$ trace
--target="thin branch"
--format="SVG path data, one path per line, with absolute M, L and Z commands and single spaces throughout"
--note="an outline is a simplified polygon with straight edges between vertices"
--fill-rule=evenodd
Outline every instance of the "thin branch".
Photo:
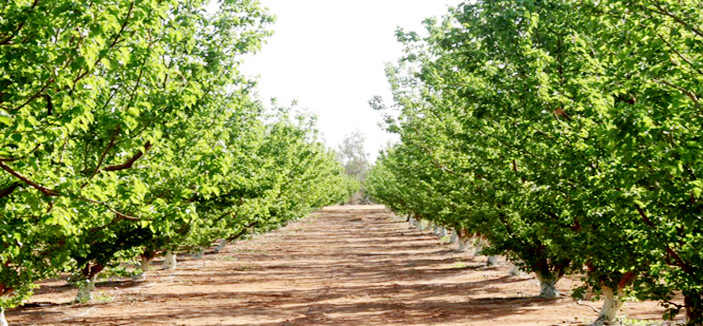
M 676 251 L 675 251 L 667 244 L 665 244 L 665 249 L 667 253 L 673 257 L 676 262 L 676 265 L 679 267 L 690 276 L 694 279 L 698 279 L 697 278 L 690 265 L 685 262 Z M 644 221 L 646 225 L 652 228 L 656 228 L 655 224 L 649 218 L 644 210 L 637 204 L 635 204 L 635 208 Z
M 653 228 L 655 228 L 656 227 L 652 221 L 650 220 L 646 214 L 646 212 L 637 204 L 635 204 L 635 207 L 637 211 L 647 225 Z
M 673 88 L 681 92 L 687 96 L 694 102 L 696 107 L 700 109 L 700 103 L 698 97 L 692 92 L 680 86 L 671 83 L 665 80 L 657 79 L 657 81 L 668 86 Z
M 106 147 L 103 151 L 93 172 L 88 179 L 89 180 L 93 178 L 100 170 L 100 167 L 104 161 L 105 158 L 108 153 L 114 146 L 116 142 L 117 135 L 119 134 L 120 130 L 120 124 L 117 124 L 117 125 L 111 136 L 110 141 Z M 80 187 L 83 188 L 87 185 L 88 181 L 87 181 Z
M 137 221 L 141 220 L 141 218 L 132 216 L 122 213 L 111 207 L 107 204 L 106 203 L 95 200 L 85 197 L 78 197 L 78 198 L 88 202 L 100 205 L 106 208 L 111 212 L 115 214 L 119 219 L 124 219 L 133 221 Z
M 244 235 L 248 230 L 250 228 L 255 226 L 259 224 L 258 220 L 249 224 L 241 230 L 238 233 L 227 238 L 228 241 L 232 241 L 237 239 Z
M 134 6 L 135 2 L 133 1 L 132 1 L 129 8 L 126 16 L 122 25 L 121 26 L 120 31 L 116 34 L 114 39 L 111 43 L 109 47 L 111 48 L 115 46 L 117 43 L 120 37 L 124 31 L 130 18 L 133 11 Z
M 55 80 L 52 76 L 45 84 L 42 88 L 41 90 L 40 90 L 32 96 L 24 103 L 17 108 L 11 111 L 18 111 L 20 110 L 42 95 Z
M 659 33 L 657 33 L 658 38 L 660 39 L 667 44 L 670 48 L 679 58 L 685 62 L 693 69 L 701 75 L 703 75 L 703 71 L 700 70 L 691 60 L 686 57 L 681 53 L 667 40 Z
M 98 57 L 93 65 L 94 66 L 96 65 L 104 58 L 108 51 L 106 50 L 112 49 L 119 41 L 122 34 L 126 28 L 128 22 L 132 14 L 135 2 L 133 0 L 130 4 L 127 14 L 122 24 L 120 29 L 115 36 L 113 40 L 105 51 L 101 52 L 104 53 Z M 73 80 L 74 88 L 75 89 L 77 82 L 82 79 L 91 72 L 91 69 L 87 69 L 82 73 L 80 74 Z
M 121 164 L 109 166 L 104 169 L 106 171 L 118 171 L 127 169 L 132 168 L 134 163 L 140 158 L 144 155 L 145 152 L 148 152 L 152 145 L 151 145 L 150 141 L 146 141 L 148 142 L 144 145 L 144 152 L 140 151 L 139 151 L 125 162 Z
M 0 163 L 0 167 L 7 172 L 12 175 L 41 192 L 46 196 L 59 196 L 59 192 L 42 186 L 32 181 L 27 177 L 12 169 L 8 166 L 1 162 Z
M 700 37 L 703 37 L 703 32 L 695 27 L 689 24 L 679 17 L 663 8 L 659 2 L 659 1 L 654 0 L 656 1 L 651 1 L 658 10 L 653 11 L 671 18 L 678 23 L 684 26 Z
M 16 35 L 18 35 L 21 30 L 24 26 L 26 21 L 26 17 L 24 22 L 23 20 L 18 26 L 17 26 L 13 32 L 11 32 L 12 34 L 8 36 L 4 39 L 0 41 L 0 45 L 3 45 L 12 44 L 12 38 L 13 40 Z M 39 1 L 40 0 L 34 0 L 34 1 L 31 7 L 30 6 L 30 11 L 34 10 L 37 5 L 38 5 Z
M 23 156 L 19 157 L 4 158 L 0 157 L 0 162 L 13 162 L 21 160 L 26 158 L 32 153 L 36 151 L 41 145 L 42 144 L 37 144 L 34 149 L 33 148 L 30 152 Z

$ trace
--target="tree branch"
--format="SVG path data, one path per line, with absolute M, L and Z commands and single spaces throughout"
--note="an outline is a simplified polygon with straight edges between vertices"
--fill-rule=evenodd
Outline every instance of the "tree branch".
M 227 238 L 228 241 L 232 241 L 237 239 L 244 235 L 248 230 L 248 229 L 257 225 L 260 222 L 256 221 L 249 224 L 241 230 L 238 233 Z
M 21 187 L 21 183 L 17 182 L 16 182 L 4 189 L 0 190 L 0 198 L 2 198 L 8 196 L 14 192 L 20 185 Z
M 135 2 L 133 0 L 130 4 L 128 11 L 123 23 L 122 24 L 120 30 L 115 36 L 109 47 L 111 48 L 114 47 L 119 40 L 120 37 L 124 31 L 130 18 L 133 11 L 134 6 Z
M 678 23 L 684 26 L 690 30 L 695 34 L 700 37 L 703 37 L 703 32 L 695 27 L 690 25 L 681 18 L 663 8 L 659 2 L 659 1 L 654 0 L 656 1 L 651 1 L 658 10 L 653 11 L 671 18 Z
M 665 249 L 668 254 L 676 261 L 675 265 L 679 267 L 691 277 L 696 280 L 697 278 L 690 265 L 685 262 L 676 251 L 675 251 L 667 244 L 665 244 Z M 655 224 L 651 221 L 644 210 L 637 204 L 634 205 L 637 211 L 647 225 L 652 228 L 656 228 Z
M 144 152 L 140 151 L 139 151 L 125 162 L 121 164 L 109 166 L 104 169 L 106 171 L 118 171 L 127 169 L 132 168 L 134 163 L 140 158 L 144 155 L 145 152 L 148 152 L 152 145 L 151 145 L 150 141 L 146 141 L 148 142 L 144 145 Z
M 43 95 L 43 94 L 55 80 L 52 76 L 39 91 L 32 96 L 24 103 L 12 111 L 18 111 L 20 110 L 29 104 L 36 99 Z
M 141 220 L 141 218 L 132 216 L 122 213 L 111 207 L 107 204 L 106 203 L 95 200 L 85 197 L 78 197 L 81 199 L 89 202 L 92 203 L 100 205 L 106 208 L 111 212 L 115 214 L 119 219 L 124 219 L 133 221 L 137 221 Z
M 23 20 L 15 29 L 10 35 L 0 41 L 0 45 L 3 45 L 12 44 L 12 40 L 21 30 L 24 26 L 26 21 L 26 17 L 24 22 Z M 38 5 L 39 1 L 40 0 L 34 0 L 31 7 L 30 6 L 30 11 L 34 10 L 34 8 Z
M 119 134 L 121 128 L 119 123 L 116 127 L 111 136 L 110 141 L 104 150 L 99 159 L 93 172 L 88 179 L 89 180 L 93 178 L 100 170 L 100 167 L 104 161 L 105 158 L 109 151 L 114 147 L 116 140 L 118 134 Z M 80 187 L 83 188 L 87 185 L 87 181 Z
M 658 38 L 667 44 L 671 49 L 679 58 L 685 62 L 693 69 L 701 75 L 703 75 L 703 71 L 700 70 L 691 60 L 686 57 L 681 53 L 666 39 L 659 33 L 657 33 Z
M 690 98 L 694 103 L 697 108 L 700 108 L 700 103 L 698 97 L 692 92 L 680 86 L 671 83 L 665 80 L 658 79 L 656 80 L 663 84 L 673 88 L 681 92 Z
M 30 180 L 30 179 L 16 171 L 15 171 L 8 166 L 1 162 L 0 163 L 0 167 L 7 172 L 12 175 L 41 192 L 46 196 L 59 196 L 59 192 L 42 186 Z
M 18 161 L 24 159 L 29 155 L 37 150 L 41 145 L 42 144 L 37 144 L 30 152 L 25 155 L 20 157 L 16 157 L 4 158 L 0 157 L 0 162 L 13 162 Z

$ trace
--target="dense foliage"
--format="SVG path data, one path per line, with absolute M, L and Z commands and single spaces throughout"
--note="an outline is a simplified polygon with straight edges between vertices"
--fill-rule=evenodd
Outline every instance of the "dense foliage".
M 79 282 L 91 282 L 100 270 L 139 255 L 150 257 L 165 250 L 188 250 L 213 243 L 217 239 L 233 239 L 247 232 L 270 229 L 307 213 L 315 208 L 340 201 L 355 191 L 357 183 L 344 176 L 343 168 L 319 141 L 311 118 L 291 117 L 287 113 L 266 114 L 252 93 L 253 83 L 238 73 L 239 55 L 258 49 L 272 19 L 256 0 L 222 0 L 215 6 L 204 0 L 131 1 L 13 0 L 0 3 L 0 198 L 0 308 L 14 307 L 29 295 L 35 282 L 62 271 L 75 271 Z
M 527 271 L 535 272 L 546 289 L 566 273 L 582 273 L 586 285 L 607 298 L 599 323 L 611 320 L 626 295 L 660 300 L 671 307 L 671 315 L 684 308 L 690 325 L 703 324 L 703 185 L 699 175 L 703 168 L 703 112 L 698 98 L 703 92 L 703 34 L 700 27 L 703 9 L 696 1 L 643 0 L 639 1 L 577 1 L 565 0 L 531 1 L 504 0 L 465 2 L 440 21 L 427 21 L 429 36 L 421 38 L 415 33 L 399 31 L 398 39 L 406 45 L 406 56 L 388 70 L 398 116 L 387 128 L 401 136 L 401 143 L 387 150 L 370 173 L 367 187 L 373 196 L 399 213 L 406 213 L 488 239 L 492 252 L 501 253 Z M 684 305 L 670 302 L 676 293 L 684 294 Z

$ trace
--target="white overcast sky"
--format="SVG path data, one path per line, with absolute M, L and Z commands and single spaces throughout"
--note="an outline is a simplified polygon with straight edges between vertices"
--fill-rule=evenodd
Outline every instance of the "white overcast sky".
M 336 149 L 345 137 L 358 129 L 366 136 L 366 150 L 374 160 L 379 150 L 394 137 L 384 132 L 379 125 L 382 116 L 370 108 L 367 102 L 375 95 L 382 95 L 387 105 L 391 103 L 390 91 L 384 74 L 385 62 L 396 62 L 403 52 L 395 37 L 395 30 L 399 26 L 405 29 L 419 32 L 423 31 L 422 22 L 425 18 L 443 16 L 447 11 L 448 6 L 456 6 L 461 0 L 356 0 L 352 1 L 328 0 L 262 0 L 262 5 L 270 9 L 277 19 L 273 27 L 274 35 L 267 39 L 261 51 L 252 57 L 247 57 L 243 65 L 243 70 L 246 74 L 259 77 L 259 93 L 264 100 L 275 97 L 279 105 L 287 105 L 296 99 L 299 107 L 319 116 L 318 126 L 328 146 Z

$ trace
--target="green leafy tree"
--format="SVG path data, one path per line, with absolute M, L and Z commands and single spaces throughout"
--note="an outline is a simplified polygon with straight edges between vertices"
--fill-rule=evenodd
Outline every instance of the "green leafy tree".
M 366 179 L 370 164 L 368 160 L 368 155 L 365 151 L 364 145 L 365 143 L 365 138 L 361 131 L 357 130 L 346 137 L 339 146 L 339 158 L 344 166 L 346 174 L 356 179 L 359 183 L 363 184 Z M 370 200 L 368 195 L 363 187 L 359 191 L 359 192 L 353 195 L 349 200 L 350 203 L 359 204 L 368 204 Z

